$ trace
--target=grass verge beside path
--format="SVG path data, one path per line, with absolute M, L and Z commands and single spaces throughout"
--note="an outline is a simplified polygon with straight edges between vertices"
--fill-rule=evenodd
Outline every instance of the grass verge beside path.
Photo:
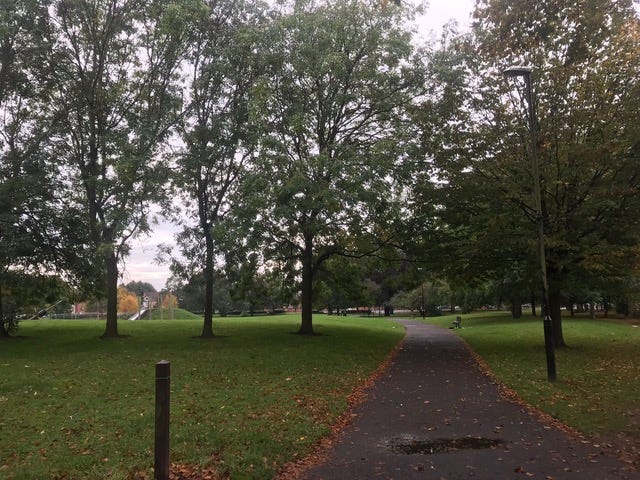
M 600 319 L 563 319 L 564 336 L 569 348 L 556 350 L 557 380 L 554 384 L 547 381 L 542 320 L 528 316 L 514 321 L 508 313 L 491 313 L 462 315 L 463 328 L 456 331 L 486 363 L 495 376 L 527 402 L 572 427 L 591 436 L 598 435 L 606 439 L 621 437 L 640 446 L 640 328 L 629 323 Z M 455 316 L 426 319 L 428 323 L 449 327 Z
M 285 463 L 305 455 L 311 446 L 330 431 L 331 425 L 346 408 L 347 396 L 378 367 L 404 334 L 402 328 L 383 319 L 318 316 L 313 317 L 318 337 L 291 335 L 299 327 L 299 316 L 215 319 L 213 328 L 218 337 L 207 341 L 196 337 L 202 329 L 201 320 L 120 322 L 120 333 L 129 337 L 102 341 L 104 323 L 100 321 L 46 320 L 23 322 L 17 338 L 0 343 L 0 479 L 107 479 L 152 478 L 154 429 L 154 387 L 155 363 L 163 358 L 171 362 L 171 462 L 216 467 L 221 474 L 229 473 L 232 478 L 268 479 Z

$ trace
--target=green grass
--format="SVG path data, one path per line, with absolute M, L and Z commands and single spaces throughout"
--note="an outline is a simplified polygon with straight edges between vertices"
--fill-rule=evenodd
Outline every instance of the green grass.
M 302 456 L 323 436 L 346 407 L 346 397 L 358 383 L 367 378 L 403 335 L 402 329 L 383 319 L 315 316 L 315 323 L 320 336 L 308 338 L 289 334 L 298 328 L 298 316 L 214 319 L 217 339 L 200 340 L 201 320 L 183 317 L 179 320 L 120 322 L 120 332 L 129 337 L 103 341 L 104 321 L 44 320 L 23 322 L 19 338 L 0 342 L 0 479 L 102 479 L 151 478 L 153 461 L 154 364 L 163 358 L 172 362 L 171 461 L 204 466 L 214 465 L 222 472 L 229 471 L 233 478 L 269 479 L 284 463 Z M 640 391 L 640 327 L 603 320 L 564 319 L 565 338 L 570 348 L 557 351 L 558 382 L 547 383 L 541 321 L 531 318 L 512 320 L 507 313 L 462 315 L 464 328 L 457 331 L 483 359 L 496 376 L 531 404 L 587 434 L 608 434 L 621 432 L 640 442 L 638 395 Z M 454 315 L 427 320 L 448 327 Z
M 316 316 L 314 320 L 319 337 L 304 337 L 289 334 L 298 328 L 298 316 L 215 319 L 214 329 L 218 337 L 210 341 L 198 338 L 202 320 L 120 321 L 120 333 L 128 337 L 102 341 L 103 321 L 59 320 L 24 321 L 19 332 L 20 338 L 0 342 L 0 479 L 101 479 L 150 478 L 153 464 L 155 363 L 163 358 L 171 362 L 171 461 L 186 464 L 215 465 L 235 478 L 268 479 L 286 462 L 304 455 L 321 437 L 329 433 L 331 424 L 345 410 L 348 394 L 377 368 L 403 335 L 402 328 L 382 319 Z
M 197 315 L 186 310 L 178 308 L 170 309 L 164 308 L 160 310 L 154 309 L 151 313 L 151 320 L 195 320 L 202 321 L 202 316 Z M 142 320 L 148 319 L 148 315 L 143 315 Z
M 640 390 L 640 328 L 625 323 L 607 320 L 578 319 L 564 318 L 563 323 L 564 337 L 569 347 L 556 350 L 557 382 L 547 382 L 546 363 L 542 323 L 539 318 L 527 317 L 517 320 L 512 320 L 508 313 L 491 313 L 462 315 L 464 328 L 456 331 L 486 362 L 496 377 L 516 392 L 528 403 L 537 407 L 568 425 L 590 435 L 607 435 L 621 433 L 640 442 L 640 407 L 638 401 Z M 427 322 L 448 326 L 455 316 L 447 316 L 436 319 L 428 319 Z

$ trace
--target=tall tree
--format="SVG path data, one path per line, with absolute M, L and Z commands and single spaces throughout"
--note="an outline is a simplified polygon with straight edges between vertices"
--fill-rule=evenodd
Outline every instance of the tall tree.
M 524 60 L 536 66 L 538 73 L 535 78 L 538 91 L 539 141 L 537 148 L 541 158 L 543 195 L 543 214 L 547 244 L 551 307 L 557 346 L 564 344 L 560 309 L 563 293 L 571 283 L 580 278 L 592 278 L 598 284 L 605 278 L 612 280 L 631 274 L 629 265 L 637 265 L 637 221 L 640 168 L 638 161 L 640 130 L 632 120 L 640 115 L 640 107 L 635 100 L 640 93 L 640 82 L 636 73 L 640 65 L 640 22 L 631 2 L 600 0 L 587 2 L 546 1 L 542 3 L 525 25 L 525 35 L 518 38 L 511 32 L 506 38 L 508 25 L 527 20 L 519 15 L 493 16 L 498 2 L 478 6 L 477 17 L 484 20 L 483 30 L 507 39 L 508 48 L 499 55 L 482 37 L 479 45 L 486 58 L 501 61 Z M 560 22 L 548 22 L 555 16 Z
M 128 252 L 128 239 L 149 229 L 148 219 L 150 202 L 161 199 L 167 172 L 159 157 L 161 144 L 174 124 L 180 107 L 180 94 L 175 81 L 180 67 L 187 28 L 185 20 L 190 14 L 191 3 L 184 1 L 166 2 L 151 0 L 56 0 L 49 9 L 54 28 L 55 49 L 49 63 L 52 81 L 50 97 L 61 113 L 57 132 L 52 138 L 61 176 L 65 185 L 66 213 L 75 226 L 69 233 L 77 255 L 94 263 L 103 277 L 95 281 L 106 290 L 107 310 L 105 337 L 118 336 L 117 317 L 117 288 L 119 263 Z
M 31 275 L 52 267 L 58 231 L 54 182 L 57 174 L 49 161 L 50 150 L 45 143 L 51 126 L 56 120 L 47 109 L 47 83 L 44 79 L 43 60 L 50 46 L 45 37 L 49 28 L 46 2 L 31 0 L 19 1 L 2 2 L 0 6 L 0 206 L 0 307 L 0 337 L 8 336 L 7 324 L 12 320 L 7 305 L 25 300 L 13 298 L 19 290 L 14 283 L 17 278 L 35 278 Z
M 176 238 L 182 252 L 182 258 L 187 258 L 191 265 L 185 269 L 195 276 L 202 270 L 205 283 L 203 338 L 213 337 L 213 310 L 216 255 L 224 253 L 224 221 L 235 204 L 231 199 L 237 192 L 253 150 L 252 131 L 249 120 L 249 97 L 258 71 L 257 66 L 256 44 L 258 40 L 257 27 L 263 19 L 263 7 L 256 3 L 240 1 L 222 2 L 212 0 L 207 2 L 195 26 L 189 49 L 190 87 L 190 101 L 181 134 L 186 149 L 177 159 L 175 176 L 176 184 L 184 196 L 186 207 L 182 222 L 185 228 Z M 183 265 L 175 268 L 184 271 L 186 266 L 182 260 Z
M 272 68 L 255 91 L 256 99 L 252 112 L 259 119 L 263 132 L 260 155 L 255 165 L 256 180 L 251 187 L 259 212 L 253 228 L 261 231 L 268 252 L 267 257 L 296 266 L 301 279 L 302 316 L 299 334 L 313 334 L 312 311 L 313 282 L 320 266 L 334 255 L 357 256 L 372 250 L 390 237 L 382 226 L 395 207 L 397 168 L 407 143 L 406 110 L 422 88 L 419 59 L 414 54 L 410 32 L 402 27 L 403 16 L 409 14 L 406 10 L 395 8 L 380 9 L 367 2 L 341 0 L 334 2 L 295 2 L 291 11 L 276 21 L 265 37 L 271 48 L 267 59 Z
M 414 110 L 414 118 L 422 127 L 422 161 L 417 163 L 416 181 L 407 203 L 412 214 L 411 220 L 406 224 L 405 245 L 426 269 L 445 279 L 454 290 L 461 286 L 484 289 L 487 282 L 502 285 L 501 290 L 514 305 L 532 296 L 528 293 L 539 289 L 539 261 L 535 258 L 536 237 L 531 222 L 536 220 L 531 211 L 531 189 L 523 180 L 531 181 L 525 146 L 527 137 L 503 138 L 492 126 L 503 106 L 503 98 L 478 84 L 480 59 L 470 37 L 446 30 L 440 46 L 429 52 L 428 63 L 430 89 L 419 109 Z M 496 152 L 507 142 L 515 159 L 505 163 Z M 487 78 L 500 86 L 506 86 L 499 72 Z
M 427 179 L 421 183 L 422 197 L 436 199 L 436 208 L 424 215 L 442 227 L 437 234 L 452 240 L 452 251 L 465 260 L 451 265 L 454 271 L 472 276 L 503 273 L 513 264 L 538 291 L 540 283 L 535 254 L 535 211 L 531 191 L 533 178 L 529 162 L 529 137 L 523 86 L 507 82 L 500 72 L 512 64 L 534 65 L 538 140 L 536 147 L 541 167 L 542 203 L 555 342 L 559 346 L 564 344 L 560 311 L 562 297 L 576 279 L 589 279 L 593 285 L 630 274 L 629 265 L 637 265 L 637 248 L 640 175 L 639 149 L 640 133 L 638 126 L 640 84 L 637 74 L 640 64 L 639 21 L 630 1 L 583 1 L 547 0 L 533 4 L 523 1 L 482 0 L 477 3 L 473 36 L 458 43 L 447 58 L 459 58 L 449 83 L 462 81 L 460 94 L 426 107 L 450 106 L 445 117 L 426 122 L 429 133 L 435 129 L 443 147 L 433 154 L 430 172 L 438 177 L 438 183 Z

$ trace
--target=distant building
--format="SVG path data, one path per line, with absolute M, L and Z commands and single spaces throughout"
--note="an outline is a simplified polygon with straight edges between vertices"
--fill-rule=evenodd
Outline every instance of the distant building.
M 160 304 L 160 293 L 154 291 L 152 292 L 143 292 L 142 307 L 151 309 L 158 308 Z

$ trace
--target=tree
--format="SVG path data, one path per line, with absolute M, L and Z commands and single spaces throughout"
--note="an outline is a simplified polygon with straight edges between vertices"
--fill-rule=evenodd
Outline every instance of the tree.
M 180 67 L 190 3 L 177 1 L 169 3 L 152 0 L 56 0 L 49 9 L 55 29 L 51 34 L 56 43 L 48 61 L 50 89 L 49 93 L 58 121 L 57 130 L 51 139 L 64 185 L 65 212 L 71 226 L 67 232 L 75 255 L 93 265 L 103 278 L 94 285 L 94 289 L 105 292 L 107 301 L 106 337 L 118 336 L 117 319 L 117 288 L 119 263 L 129 251 L 127 240 L 139 233 L 148 231 L 149 203 L 162 198 L 167 169 L 159 157 L 161 144 L 175 123 L 180 104 L 180 94 L 175 81 Z
M 208 1 L 194 28 L 193 36 L 190 40 L 189 65 L 191 71 L 190 96 L 191 100 L 180 132 L 185 145 L 185 151 L 177 157 L 177 167 L 174 178 L 177 186 L 184 195 L 186 206 L 185 212 L 187 221 L 181 234 L 176 237 L 184 258 L 188 258 L 192 265 L 186 269 L 193 275 L 202 269 L 205 284 L 203 338 L 214 337 L 213 326 L 215 267 L 216 255 L 223 253 L 222 243 L 225 230 L 223 222 L 234 205 L 233 197 L 238 189 L 253 151 L 251 130 L 248 114 L 249 97 L 257 74 L 255 47 L 257 41 L 256 26 L 262 19 L 262 7 L 258 4 L 243 1 L 227 2 Z
M 344 309 L 348 307 L 372 306 L 375 302 L 375 294 L 378 290 L 376 285 L 367 278 L 364 262 L 358 259 L 337 256 L 327 260 L 318 271 L 314 288 L 314 305 L 318 308 L 327 308 L 330 314 L 337 309 Z
M 563 296 L 576 281 L 594 284 L 634 273 L 627 267 L 637 265 L 638 209 L 640 130 L 634 119 L 640 114 L 637 100 L 640 86 L 637 73 L 640 66 L 638 18 L 629 1 L 570 2 L 563 0 L 549 0 L 539 3 L 494 1 L 479 1 L 475 13 L 476 22 L 471 38 L 452 41 L 442 57 L 454 62 L 448 66 L 450 92 L 427 104 L 425 128 L 444 147 L 432 153 L 429 174 L 437 175 L 437 183 L 424 177 L 417 200 L 431 199 L 431 212 L 423 211 L 425 219 L 439 227 L 432 235 L 448 241 L 451 255 L 459 260 L 449 265 L 451 273 L 470 277 L 504 275 L 513 267 L 525 275 L 532 290 L 539 290 L 540 277 L 535 250 L 535 211 L 532 199 L 525 101 L 521 87 L 507 82 L 500 72 L 509 65 L 526 63 L 534 66 L 538 139 L 537 152 L 540 159 L 543 213 L 551 305 L 556 346 L 564 345 L 560 308 Z M 440 118 L 429 115 L 439 109 L 447 113 Z M 454 84 L 463 87 L 453 94 Z
M 138 297 L 142 297 L 147 292 L 156 292 L 155 287 L 151 283 L 140 281 L 131 281 L 124 286 L 129 292 L 133 293 Z
M 252 316 L 261 302 L 263 286 L 260 281 L 259 269 L 260 267 L 260 257 L 255 253 L 251 253 L 245 259 L 236 258 L 234 263 L 227 260 L 226 275 L 231 286 L 230 292 L 231 297 L 243 313 L 247 313 Z
M 171 309 L 178 308 L 179 304 L 178 297 L 173 293 L 166 293 L 163 295 L 162 302 L 162 308 L 169 309 Z
M 204 303 L 204 291 L 202 277 L 197 275 L 191 275 L 187 278 L 183 278 L 173 272 L 171 276 L 167 281 L 166 288 L 177 295 L 180 300 L 181 308 L 191 312 L 198 313 L 202 312 L 202 306 Z
M 638 193 L 640 128 L 630 125 L 640 112 L 636 99 L 640 91 L 637 73 L 640 63 L 640 22 L 630 2 L 616 2 L 601 0 L 584 9 L 583 4 L 560 1 L 544 2 L 527 27 L 526 40 L 509 37 L 511 47 L 501 56 L 521 59 L 529 51 L 528 61 L 538 66 L 541 74 L 536 77 L 538 87 L 539 145 L 542 169 L 543 200 L 552 314 L 557 345 L 564 345 L 560 309 L 563 291 L 576 280 L 586 277 L 597 283 L 607 277 L 610 281 L 629 274 L 628 265 L 637 265 L 637 246 Z M 491 8 L 498 5 L 487 5 L 485 9 L 479 8 L 478 15 L 485 18 L 487 27 L 500 35 L 506 34 L 504 18 L 492 16 Z M 542 20 L 550 15 L 559 15 L 565 22 L 545 26 Z M 489 59 L 496 52 L 482 41 L 481 48 Z
M 57 306 L 63 306 L 65 300 L 71 298 L 72 294 L 68 284 L 62 279 L 54 275 L 45 275 L 38 273 L 32 273 L 13 269 L 4 274 L 5 286 L 0 293 L 0 301 L 3 307 L 0 319 L 0 324 L 4 333 L 0 338 L 5 338 L 17 330 L 21 318 L 36 318 L 50 313 Z
M 411 311 L 418 310 L 421 316 L 441 316 L 440 306 L 447 303 L 450 299 L 450 291 L 446 285 L 436 281 L 425 281 L 419 286 L 410 291 L 400 291 L 393 296 L 390 300 L 390 304 L 395 308 L 409 308 Z
M 255 99 L 252 111 L 261 128 L 260 154 L 256 160 L 253 181 L 247 188 L 257 212 L 252 228 L 261 235 L 267 258 L 289 265 L 298 271 L 301 282 L 302 316 L 299 334 L 313 334 L 312 305 L 314 279 L 323 263 L 334 255 L 360 256 L 373 251 L 391 237 L 385 229 L 386 221 L 396 209 L 398 164 L 405 150 L 408 136 L 405 111 L 422 88 L 419 59 L 414 56 L 410 32 L 401 26 L 406 10 L 394 8 L 380 10 L 364 2 L 341 0 L 336 2 L 295 2 L 291 11 L 275 21 L 264 37 L 271 48 L 266 60 L 271 67 L 254 91 Z
M 124 287 L 118 287 L 118 313 L 133 313 L 138 311 L 139 307 L 139 303 L 138 296 L 130 291 Z
M 11 292 L 24 292 L 14 284 L 16 280 L 38 277 L 41 272 L 52 268 L 58 244 L 57 203 L 54 195 L 56 172 L 48 161 L 50 151 L 45 142 L 56 117 L 47 115 L 47 84 L 43 80 L 43 57 L 51 47 L 45 38 L 49 28 L 46 2 L 24 1 L 3 2 L 0 8 L 0 116 L 0 214 L 0 337 L 9 336 L 8 324 L 17 305 L 21 305 L 25 298 L 15 298 Z

